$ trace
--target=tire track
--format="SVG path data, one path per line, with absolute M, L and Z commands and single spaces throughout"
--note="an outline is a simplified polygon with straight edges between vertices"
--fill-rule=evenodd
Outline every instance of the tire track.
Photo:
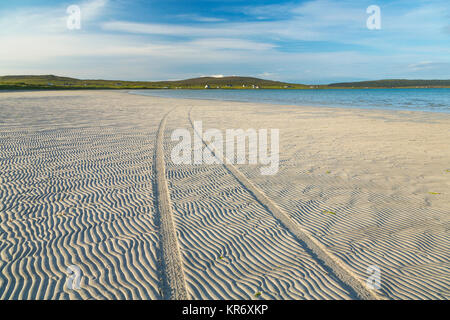
M 178 300 L 184 300 L 188 298 L 182 260 L 176 234 L 175 227 L 172 215 L 170 197 L 167 184 L 166 175 L 163 144 L 165 127 L 168 116 L 175 109 L 171 109 L 162 119 L 158 129 L 155 152 L 155 158 L 156 196 L 158 215 L 160 227 L 160 247 L 162 259 L 162 295 L 163 299 Z
M 223 165 L 241 184 L 244 188 L 248 190 L 258 202 L 272 213 L 275 218 L 279 220 L 281 224 L 299 240 L 305 245 L 305 249 L 319 262 L 322 267 L 333 275 L 342 282 L 343 286 L 350 290 L 354 295 L 360 299 L 367 300 L 376 300 L 385 298 L 375 292 L 367 289 L 364 282 L 337 257 L 333 254 L 322 244 L 311 235 L 308 231 L 303 228 L 286 213 L 275 203 L 271 200 L 243 174 L 233 165 L 228 161 L 224 160 Z M 202 140 L 203 144 L 207 147 L 206 143 L 197 131 L 195 131 L 191 114 L 192 108 L 189 111 L 189 121 L 194 131 Z

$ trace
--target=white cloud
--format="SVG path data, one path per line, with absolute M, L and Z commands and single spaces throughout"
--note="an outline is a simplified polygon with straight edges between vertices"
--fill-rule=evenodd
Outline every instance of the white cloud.
M 138 23 L 123 21 L 112 21 L 101 24 L 102 29 L 106 31 L 111 31 L 136 34 L 161 35 L 170 35 L 192 37 L 215 37 L 225 35 L 232 37 L 240 37 L 238 38 L 253 36 L 259 37 L 264 36 L 277 38 L 284 37 L 301 40 L 318 40 L 322 39 L 321 33 L 312 29 L 306 22 L 302 23 L 294 21 L 272 21 L 232 23 L 210 24 L 206 24 L 202 26 L 183 25 L 177 24 L 145 23 Z
M 207 17 L 194 14 L 178 14 L 180 15 L 175 15 L 174 18 L 178 20 L 201 22 L 210 22 L 208 23 L 217 22 L 222 22 L 226 21 L 226 19 L 214 17 Z
M 274 44 L 245 40 L 229 38 L 204 38 L 196 40 L 189 43 L 194 46 L 201 48 L 214 49 L 241 50 L 252 50 L 250 51 L 267 50 L 275 48 L 277 47 Z
M 423 61 L 421 62 L 408 65 L 408 69 L 409 68 L 414 71 L 419 71 L 436 69 L 441 68 L 447 68 L 447 70 L 450 66 L 450 63 L 439 62 L 427 61 Z
M 271 72 L 265 72 L 257 74 L 258 77 L 274 79 L 277 79 L 278 77 L 279 76 L 275 73 Z
M 51 34 L 67 32 L 67 21 L 68 15 L 66 11 L 67 6 L 59 6 L 55 7 L 47 7 L 35 8 L 37 7 L 23 8 L 12 11 L 0 16 L 0 34 L 10 35 L 12 34 L 16 35 L 31 34 L 37 36 L 44 34 Z M 107 5 L 109 0 L 88 0 L 80 3 L 82 25 L 93 21 L 97 19 L 101 16 Z
M 81 4 L 80 7 L 83 20 L 87 20 L 90 21 L 95 19 L 101 16 L 109 1 L 110 0 L 92 0 L 90 1 L 86 1 Z

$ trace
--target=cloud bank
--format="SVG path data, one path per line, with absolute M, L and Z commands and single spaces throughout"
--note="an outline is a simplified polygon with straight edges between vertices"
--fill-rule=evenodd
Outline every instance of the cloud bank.
M 52 73 L 87 78 L 138 80 L 179 79 L 207 74 L 226 75 L 232 74 L 261 76 L 280 80 L 315 83 L 346 80 L 389 78 L 441 78 L 450 75 L 450 28 L 448 24 L 449 6 L 445 1 L 424 2 L 414 1 L 381 4 L 383 24 L 382 30 L 372 31 L 365 28 L 367 16 L 366 9 L 370 2 L 315 0 L 296 3 L 291 2 L 250 7 L 245 3 L 224 9 L 213 8 L 224 12 L 216 18 L 213 10 L 207 15 L 191 12 L 173 15 L 172 22 L 162 21 L 155 18 L 143 19 L 123 18 L 128 9 L 130 16 L 136 15 L 131 6 L 124 6 L 123 2 L 111 0 L 92 0 L 80 3 L 82 15 L 82 30 L 70 30 L 66 28 L 66 5 L 39 7 L 15 7 L 0 11 L 0 68 L 4 74 L 21 74 Z M 229 19 L 222 17 L 231 11 Z M 237 12 L 242 19 L 234 18 Z

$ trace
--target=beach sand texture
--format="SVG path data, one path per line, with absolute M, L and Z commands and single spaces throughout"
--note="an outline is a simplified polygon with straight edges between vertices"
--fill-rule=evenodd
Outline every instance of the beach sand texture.
M 449 231 L 450 195 L 450 116 L 446 114 L 280 106 L 246 103 L 158 98 L 108 91 L 57 91 L 0 93 L 0 299 L 371 299 L 450 299 Z M 204 129 L 255 128 L 280 128 L 280 168 L 275 176 L 260 175 L 259 165 L 177 165 L 171 162 L 170 151 L 177 142 L 171 141 L 171 133 L 179 127 L 192 131 L 191 121 L 203 120 Z M 369 290 L 364 286 L 368 267 L 374 265 L 381 270 L 381 290 Z M 72 291 L 67 284 L 67 268 L 73 265 L 81 268 L 80 288 Z

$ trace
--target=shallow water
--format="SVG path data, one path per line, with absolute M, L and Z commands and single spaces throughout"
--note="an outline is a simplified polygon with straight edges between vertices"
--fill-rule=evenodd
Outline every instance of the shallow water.
M 450 113 L 450 88 L 439 88 L 431 89 L 419 88 L 417 89 L 321 89 L 299 90 L 295 89 L 283 90 L 272 89 L 246 90 L 225 90 L 221 89 L 203 90 L 136 90 L 130 92 L 137 94 L 173 98 L 208 99 L 219 100 L 264 103 L 290 105 L 358 108 L 421 111 L 439 112 Z

